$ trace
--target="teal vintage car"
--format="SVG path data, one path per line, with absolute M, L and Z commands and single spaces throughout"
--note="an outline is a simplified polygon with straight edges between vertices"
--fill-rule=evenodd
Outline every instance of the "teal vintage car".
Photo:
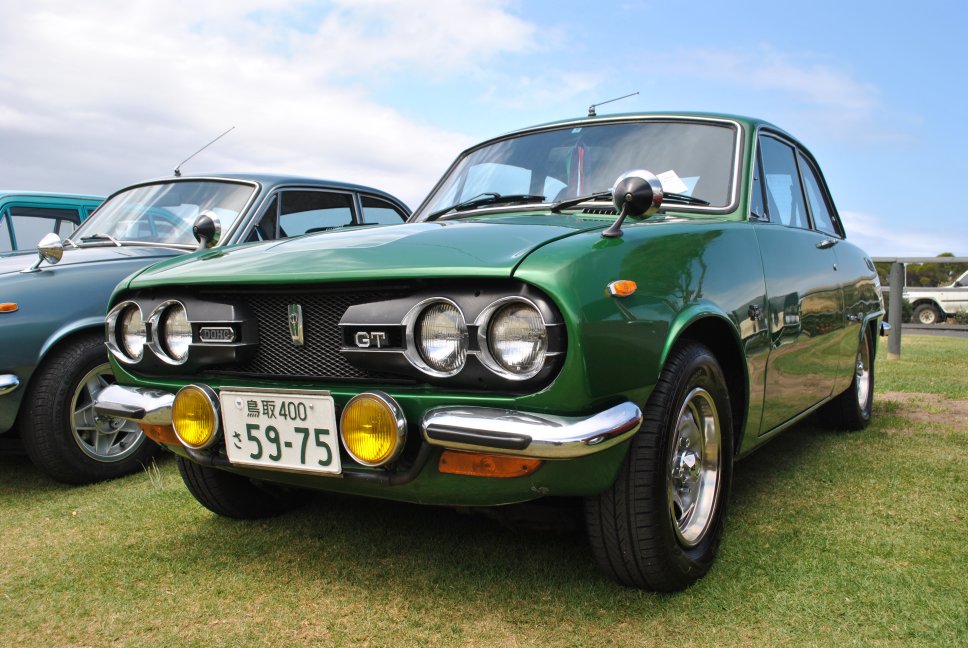
M 317 230 L 341 229 L 352 226 L 403 221 L 411 212 L 401 201 L 377 189 L 333 181 L 263 174 L 219 174 L 165 178 L 139 183 L 117 191 L 76 230 L 50 229 L 38 246 L 39 258 L 32 263 L 20 253 L 0 258 L 0 442 L 23 446 L 34 464 L 61 482 L 80 484 L 137 472 L 156 449 L 137 425 L 126 420 L 100 416 L 93 411 L 93 399 L 104 386 L 114 382 L 103 337 L 103 314 L 111 292 L 122 278 L 161 259 L 188 255 L 201 245 L 221 251 L 225 246 L 296 236 Z
M 219 515 L 244 518 L 275 514 L 299 502 L 298 489 L 313 489 L 436 505 L 490 508 L 548 497 L 582 501 L 592 550 L 605 573 L 629 586 L 665 591 L 684 589 L 709 571 L 721 540 L 734 462 L 819 408 L 844 428 L 862 428 L 871 419 L 876 341 L 884 312 L 873 264 L 847 237 L 815 159 L 794 137 L 763 121 L 722 114 L 634 114 L 576 119 L 534 127 L 491 139 L 462 153 L 406 224 L 211 252 L 155 265 L 124 281 L 111 298 L 105 333 L 119 383 L 100 392 L 95 408 L 103 414 L 134 420 L 175 454 L 186 485 L 198 501 Z
M 100 205 L 104 198 L 100 196 L 42 192 L 0 191 L 0 256 L 12 254 L 33 252 L 38 241 L 51 232 L 66 237 Z

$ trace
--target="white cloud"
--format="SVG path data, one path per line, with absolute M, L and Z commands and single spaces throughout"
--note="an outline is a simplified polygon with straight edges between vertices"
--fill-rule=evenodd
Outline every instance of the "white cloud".
M 872 256 L 878 257 L 901 256 L 935 256 L 944 252 L 950 252 L 958 256 L 968 255 L 968 236 L 961 232 L 934 229 L 919 224 L 918 229 L 912 229 L 910 222 L 902 229 L 896 228 L 879 216 L 863 212 L 849 211 L 840 211 L 849 240 L 858 245 Z
M 444 76 L 499 55 L 528 48 L 533 26 L 507 12 L 507 2 L 441 1 L 340 0 L 326 4 L 279 0 L 247 0 L 73 3 L 64 1 L 38 0 L 32 3 L 8 3 L 0 7 L 0 86 L 0 136 L 6 153 L 0 165 L 3 185 L 29 189 L 107 192 L 134 181 L 170 173 L 175 164 L 232 124 L 237 130 L 185 166 L 185 172 L 243 170 L 294 173 L 372 184 L 393 192 L 414 206 L 469 138 L 418 123 L 393 109 L 379 104 L 363 90 L 374 78 L 404 70 Z

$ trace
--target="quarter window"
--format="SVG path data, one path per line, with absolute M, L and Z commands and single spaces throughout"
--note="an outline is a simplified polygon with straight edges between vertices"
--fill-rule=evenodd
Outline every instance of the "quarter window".
M 829 200 L 821 182 L 812 164 L 801 154 L 799 158 L 806 193 L 815 228 L 820 231 L 835 236 L 840 236 L 833 218 Z

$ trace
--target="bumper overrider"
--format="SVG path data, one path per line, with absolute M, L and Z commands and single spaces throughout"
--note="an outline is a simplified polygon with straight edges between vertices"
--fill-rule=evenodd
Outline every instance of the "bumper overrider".
M 426 410 L 420 424 L 421 435 L 426 444 L 449 450 L 507 455 L 545 460 L 581 458 L 598 453 L 625 441 L 639 429 L 643 418 L 640 408 L 631 402 L 624 402 L 583 418 L 522 412 L 506 409 L 472 406 L 444 406 Z M 161 390 L 117 385 L 111 385 L 102 390 L 93 405 L 98 414 L 135 421 L 145 426 L 171 426 L 174 395 Z

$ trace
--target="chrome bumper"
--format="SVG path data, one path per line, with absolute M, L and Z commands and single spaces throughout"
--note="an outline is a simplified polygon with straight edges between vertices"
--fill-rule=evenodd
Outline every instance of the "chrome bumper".
M 14 391 L 19 387 L 20 383 L 18 376 L 11 374 L 0 374 L 0 396 L 7 394 Z
M 428 410 L 421 421 L 421 433 L 428 444 L 449 449 L 521 456 L 540 459 L 561 459 L 581 457 L 602 451 L 626 440 L 638 430 L 642 421 L 642 412 L 635 404 L 626 402 L 587 417 L 569 417 L 529 413 L 496 408 L 447 406 Z M 171 411 L 174 395 L 165 391 L 112 385 L 102 390 L 95 399 L 94 408 L 98 414 L 156 425 L 171 425 Z
M 97 413 L 104 416 L 115 417 L 153 425 L 171 425 L 171 412 L 174 395 L 165 391 L 115 385 L 110 385 L 102 390 L 97 396 L 94 403 L 94 408 Z
M 517 411 L 482 407 L 442 407 L 429 410 L 422 419 L 421 428 L 424 438 L 429 444 L 452 449 L 513 455 L 542 459 L 560 459 L 581 457 L 602 451 L 631 437 L 641 427 L 642 412 L 634 403 L 626 402 L 588 417 L 566 417 L 525 413 Z

